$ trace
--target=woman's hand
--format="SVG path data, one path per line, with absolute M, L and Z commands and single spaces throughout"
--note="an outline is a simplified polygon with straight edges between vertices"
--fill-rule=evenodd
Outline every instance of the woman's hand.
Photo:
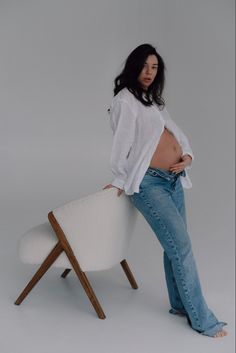
M 109 184 L 104 187 L 102 188 L 105 189 L 114 187 L 118 189 L 117 197 L 118 196 L 119 196 L 125 191 L 121 189 L 116 187 L 113 185 L 111 184 Z
M 182 157 L 181 159 L 182 161 L 171 166 L 169 170 L 172 172 L 177 173 L 179 173 L 184 170 L 187 166 L 191 164 L 192 160 L 192 157 L 189 155 L 187 154 L 183 156 Z

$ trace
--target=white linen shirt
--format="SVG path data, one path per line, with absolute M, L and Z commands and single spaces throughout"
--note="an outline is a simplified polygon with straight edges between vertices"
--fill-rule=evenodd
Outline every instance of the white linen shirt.
M 134 193 L 139 193 L 139 187 L 144 176 L 150 164 L 153 155 L 155 151 L 165 127 L 173 134 L 179 143 L 182 149 L 182 155 L 189 154 L 194 159 L 193 153 L 186 136 L 171 118 L 166 108 L 161 111 L 156 103 L 151 106 L 144 106 L 127 88 L 123 88 L 117 95 L 113 97 L 110 107 L 110 123 L 113 134 L 113 140 L 110 161 L 111 170 L 115 178 L 111 182 L 112 185 L 124 190 L 127 195 L 131 195 Z M 186 176 L 179 176 L 183 187 L 191 189 L 192 185 L 189 175 L 185 169 Z M 185 168 L 190 169 L 190 165 Z

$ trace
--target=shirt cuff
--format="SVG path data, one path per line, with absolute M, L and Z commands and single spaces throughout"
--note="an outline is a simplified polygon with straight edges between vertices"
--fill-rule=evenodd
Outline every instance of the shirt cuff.
M 117 178 L 115 178 L 111 183 L 112 185 L 121 189 L 124 190 L 124 187 L 125 181 L 121 179 Z

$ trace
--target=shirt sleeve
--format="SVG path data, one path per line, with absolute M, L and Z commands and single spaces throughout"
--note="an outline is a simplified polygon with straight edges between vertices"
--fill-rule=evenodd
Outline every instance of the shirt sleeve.
M 173 120 L 170 116 L 166 108 L 164 108 L 163 112 L 166 120 L 171 122 L 171 124 L 175 129 L 176 130 L 179 137 L 179 142 L 181 146 L 182 150 L 182 156 L 186 155 L 187 153 L 192 159 L 191 164 L 186 167 L 186 169 L 190 169 L 192 165 L 192 163 L 194 159 L 194 155 L 192 150 L 188 139 L 184 132 L 181 129 Z
M 135 135 L 135 127 L 136 117 L 129 105 L 125 100 L 120 100 L 116 101 L 113 105 L 110 110 L 110 122 L 113 133 L 113 140 L 111 153 L 110 160 L 111 170 L 115 178 L 113 180 L 111 184 L 123 190 L 125 182 L 127 178 L 127 169 L 126 167 L 127 159 L 133 143 Z

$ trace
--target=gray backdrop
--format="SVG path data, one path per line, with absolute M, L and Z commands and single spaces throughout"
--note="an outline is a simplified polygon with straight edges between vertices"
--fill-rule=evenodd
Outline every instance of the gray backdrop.
M 45 310 L 41 319 L 56 313 L 60 316 L 60 305 L 50 314 L 50 298 L 46 297 L 47 289 L 42 282 L 19 308 L 11 305 L 36 269 L 20 263 L 17 257 L 17 241 L 27 229 L 45 221 L 50 210 L 71 200 L 98 191 L 112 179 L 109 163 L 112 138 L 107 112 L 112 97 L 113 81 L 122 68 L 127 55 L 138 45 L 146 42 L 155 45 L 167 65 L 165 95 L 167 107 L 172 117 L 188 136 L 196 158 L 190 172 L 193 188 L 185 191 L 189 229 L 203 287 L 209 304 L 220 319 L 229 323 L 228 330 L 232 334 L 217 344 L 195 336 L 196 342 L 210 345 L 206 351 L 232 352 L 233 341 L 234 283 L 234 82 L 234 0 L 177 0 L 152 0 L 140 1 L 130 0 L 42 1 L 0 1 L 0 31 L 1 53 L 0 59 L 1 123 L 0 135 L 1 175 L 0 191 L 1 239 L 2 304 L 4 312 L 0 323 L 5 332 L 3 341 L 4 353 L 17 351 L 26 344 L 26 333 L 33 341 L 37 336 L 29 322 L 24 334 L 19 334 L 26 308 L 34 307 L 37 290 L 44 298 L 31 319 L 39 318 L 37 310 Z M 153 291 L 153 302 L 148 298 L 146 304 L 152 302 L 153 309 L 161 297 L 165 304 L 165 316 L 169 309 L 162 262 L 162 250 L 150 228 L 140 216 L 136 233 L 130 249 L 130 261 L 147 296 Z M 157 335 L 147 336 L 156 325 L 147 315 L 142 341 L 136 333 L 136 344 L 127 336 L 125 341 L 119 340 L 112 352 L 120 351 L 123 343 L 131 347 L 126 352 L 143 352 L 142 343 L 146 347 L 155 347 Z M 168 341 L 168 327 L 160 325 L 162 340 L 158 337 L 158 345 L 171 352 L 173 342 Z M 39 352 L 53 352 L 53 342 L 49 339 L 38 346 Z M 82 340 L 81 344 L 91 352 L 96 351 L 93 341 Z M 76 345 L 77 333 L 70 328 L 70 350 Z M 186 334 L 183 327 L 178 332 L 179 345 L 175 341 L 175 351 L 181 350 L 181 336 Z M 70 299 L 70 289 L 61 304 L 66 308 Z M 103 352 L 109 351 L 114 338 L 101 348 Z M 56 352 L 65 351 L 65 341 L 61 340 Z M 108 285 L 115 272 L 110 272 L 110 279 L 104 276 L 104 287 Z M 13 333 L 18 332 L 18 343 L 9 340 Z M 84 298 L 84 318 L 89 305 Z M 58 292 L 62 290 L 59 286 L 55 292 L 52 300 L 56 300 Z M 46 279 L 53 281 L 56 274 L 52 272 Z M 109 323 L 110 335 L 117 330 Z M 74 281 L 75 289 L 82 292 L 78 283 Z M 111 309 L 116 299 L 110 297 Z M 173 317 L 168 317 L 168 325 L 173 321 Z M 192 349 L 191 329 L 189 343 Z M 75 319 L 81 320 L 79 311 Z M 158 319 L 158 309 L 153 319 Z M 144 317 L 147 308 L 143 305 Z M 93 335 L 99 335 L 94 328 Z M 129 305 L 124 301 L 124 309 Z M 135 319 L 130 326 L 135 327 Z M 159 310 L 164 307 L 161 301 Z M 80 310 L 79 302 L 75 309 Z M 141 308 L 133 307 L 135 312 Z M 27 352 L 32 350 L 26 345 Z M 133 313 L 128 316 L 134 318 Z

